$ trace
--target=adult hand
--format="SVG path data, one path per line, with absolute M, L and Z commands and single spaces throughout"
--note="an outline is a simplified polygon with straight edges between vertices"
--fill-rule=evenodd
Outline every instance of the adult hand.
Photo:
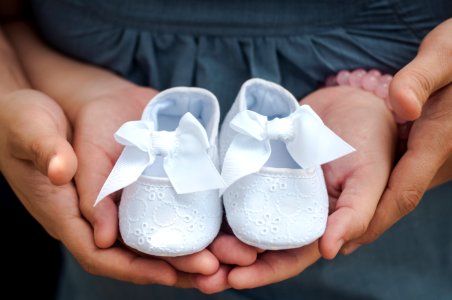
M 425 37 L 420 46 L 417 56 L 408 64 L 395 75 L 389 87 L 389 97 L 391 105 L 396 113 L 401 119 L 410 120 L 415 120 L 421 116 L 422 108 L 433 93 L 452 82 L 452 41 L 451 37 L 452 27 L 452 17 L 436 27 Z
M 95 199 L 121 151 L 121 146 L 114 141 L 113 134 L 125 121 L 139 119 L 144 107 L 157 92 L 149 88 L 140 87 L 125 80 L 108 71 L 70 59 L 48 48 L 26 24 L 18 23 L 8 26 L 8 33 L 17 49 L 29 78 L 34 86 L 41 89 L 58 101 L 74 126 L 74 147 L 79 160 L 79 167 L 76 175 L 77 191 L 80 198 L 80 205 L 83 215 L 94 229 L 94 240 L 97 247 L 109 250 L 120 248 L 116 242 L 118 235 L 116 197 L 112 195 L 97 206 L 93 207 Z M 164 260 L 180 271 L 198 274 L 189 276 L 181 285 L 196 287 L 207 293 L 220 291 L 228 287 L 226 279 L 228 267 L 220 264 L 218 259 L 208 249 L 193 255 L 175 258 L 159 258 L 159 261 Z M 220 239 L 219 245 L 229 248 L 234 247 L 236 253 L 245 253 L 238 258 L 229 257 L 229 261 L 242 265 L 250 264 L 256 258 L 256 251 L 251 247 L 230 239 Z M 117 263 L 117 269 L 129 269 L 130 265 Z M 109 276 L 109 272 L 104 272 L 104 276 Z M 156 258 L 148 258 L 155 262 Z M 133 254 L 129 249 L 129 255 Z
M 401 218 L 410 212 L 417 206 L 426 190 L 430 187 L 452 179 L 452 84 L 435 93 L 424 105 L 421 117 L 414 122 L 408 139 L 407 150 L 395 167 L 392 173 L 387 187 L 379 204 L 374 217 L 369 227 L 363 236 L 353 241 L 344 247 L 343 252 L 347 254 L 352 252 L 361 245 L 370 243 L 375 240 Z
M 392 165 L 395 141 L 396 127 L 392 116 L 382 100 L 367 92 L 350 87 L 343 86 L 321 89 L 307 96 L 302 103 L 311 105 L 324 121 L 326 125 L 354 147 L 358 151 L 323 166 L 330 202 L 330 213 L 326 230 L 322 238 L 317 242 L 303 248 L 279 251 L 267 251 L 260 254 L 255 262 L 249 266 L 236 267 L 229 272 L 228 282 L 235 289 L 252 288 L 280 281 L 295 276 L 316 261 L 322 256 L 330 259 L 334 257 L 345 242 L 356 238 L 364 233 L 373 215 L 387 182 Z M 222 257 L 214 251 L 217 256 Z
M 119 247 L 108 249 L 99 249 L 95 246 L 91 227 L 80 214 L 77 192 L 71 180 L 76 170 L 77 160 L 71 146 L 67 141 L 69 126 L 61 109 L 53 100 L 41 93 L 31 90 L 22 90 L 11 93 L 0 98 L 0 169 L 14 191 L 28 211 L 36 218 L 49 234 L 63 243 L 87 271 L 95 274 L 138 283 L 157 283 L 169 285 L 189 286 L 193 279 L 188 275 L 177 271 L 167 263 L 160 260 L 144 258 Z
M 452 179 L 452 82 L 452 41 L 449 36 L 452 29 L 452 18 L 438 26 L 428 34 L 420 46 L 418 54 L 413 61 L 396 74 L 390 86 L 390 101 L 396 113 L 401 117 L 408 120 L 414 120 L 407 142 L 407 150 L 398 162 L 394 169 L 385 192 L 370 226 L 364 235 L 344 247 L 343 253 L 351 253 L 361 245 L 370 243 L 375 240 L 396 222 L 415 208 L 428 188 Z

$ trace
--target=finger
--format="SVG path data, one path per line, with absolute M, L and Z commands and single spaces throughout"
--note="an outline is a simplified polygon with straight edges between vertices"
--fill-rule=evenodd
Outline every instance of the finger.
M 107 248 L 113 245 L 117 239 L 118 229 L 118 211 L 117 206 L 114 200 L 114 195 L 109 196 L 93 208 L 94 202 L 103 184 L 108 176 L 109 172 L 113 167 L 113 163 L 106 153 L 100 147 L 95 144 L 84 142 L 86 143 L 77 143 L 77 152 L 79 156 L 79 167 L 76 176 L 76 182 L 80 197 L 80 208 L 85 218 L 93 225 L 95 241 L 96 245 L 101 248 Z
M 107 249 L 100 249 L 95 246 L 93 242 L 92 230 L 88 223 L 79 218 L 72 218 L 66 222 L 61 235 L 64 244 L 75 257 L 86 271 L 94 275 L 105 276 L 119 280 L 142 284 L 156 283 L 166 285 L 175 285 L 178 281 L 178 273 L 167 263 L 162 260 L 142 257 L 128 250 L 118 247 L 114 247 Z M 185 278 L 186 283 L 191 281 Z
M 175 257 L 162 257 L 162 259 L 169 263 L 178 270 L 189 273 L 197 273 L 205 275 L 211 275 L 218 271 L 219 266 L 219 262 L 217 258 L 211 252 L 207 250 L 203 250 L 203 251 L 189 255 L 185 256 Z
M 10 147 L 10 151 L 15 158 L 31 161 L 38 170 L 49 178 L 53 184 L 62 185 L 71 181 L 77 169 L 77 159 L 72 147 L 67 140 L 67 122 L 60 108 L 50 99 L 43 95 L 40 95 L 33 104 L 28 103 L 28 109 L 10 112 L 15 115 L 13 127 L 7 134 L 8 144 Z
M 71 181 L 77 169 L 77 159 L 72 147 L 65 138 L 61 136 L 51 128 L 47 128 L 47 133 L 45 128 L 37 128 L 22 133 L 28 137 L 18 140 L 21 144 L 13 143 L 14 147 L 12 152 L 16 158 L 31 160 L 36 168 L 43 174 L 47 176 L 54 185 L 64 185 Z
M 256 261 L 257 255 L 257 249 L 254 247 L 245 244 L 239 240 L 234 236 L 230 234 L 220 233 L 218 236 L 209 247 L 210 251 L 216 256 L 221 263 L 226 264 L 237 265 L 242 266 L 246 266 L 250 265 Z
M 345 242 L 358 237 L 366 231 L 367 227 L 371 220 L 380 198 L 384 190 L 390 169 L 382 164 L 378 165 L 370 164 L 353 173 L 347 180 L 337 202 L 335 210 L 328 218 L 326 230 L 319 243 L 319 247 L 323 257 L 327 259 L 333 259 L 337 254 Z
M 114 200 L 115 194 L 110 195 L 95 207 L 93 207 L 94 202 L 101 188 L 113 167 L 114 162 L 111 155 L 117 154 L 119 157 L 120 147 L 114 141 L 111 135 L 104 136 L 100 132 L 93 129 L 96 126 L 94 118 L 86 118 L 78 120 L 74 144 L 75 150 L 79 159 L 79 165 L 75 179 L 80 199 L 80 208 L 83 215 L 93 226 L 95 242 L 98 247 L 103 248 L 107 248 L 113 245 L 117 239 L 118 229 L 118 210 Z M 112 152 L 107 152 L 103 149 L 107 149 Z M 108 130 L 107 125 L 105 130 Z
M 452 44 L 450 37 L 450 33 L 452 30 L 452 18 L 437 27 L 426 36 L 421 45 L 418 53 L 414 60 L 407 65 L 396 74 L 390 85 L 389 90 L 390 101 L 393 108 L 397 115 L 403 119 L 410 120 L 415 120 L 421 115 L 422 107 L 429 97 L 437 90 L 452 82 Z
M 317 242 L 304 247 L 296 249 L 275 251 L 268 251 L 259 256 L 255 263 L 249 266 L 241 267 L 242 266 L 236 267 L 229 272 L 228 281 L 231 287 L 235 289 L 243 289 L 254 288 L 285 280 L 299 274 L 320 258 Z
M 364 235 L 358 239 L 345 246 L 343 250 L 346 254 L 350 253 L 355 250 L 358 246 L 372 242 L 378 238 L 389 228 L 400 219 L 414 209 L 418 204 L 432 179 L 439 168 L 443 163 L 445 159 L 443 154 L 439 153 L 426 145 L 422 148 L 409 149 L 396 166 L 392 174 L 387 188 L 378 206 L 372 221 Z M 444 152 L 444 150 L 439 151 Z
M 194 286 L 202 292 L 206 294 L 211 294 L 220 292 L 230 288 L 228 281 L 228 275 L 232 267 L 224 265 L 221 265 L 217 271 L 213 274 L 209 276 L 201 275 L 195 275 L 193 280 Z

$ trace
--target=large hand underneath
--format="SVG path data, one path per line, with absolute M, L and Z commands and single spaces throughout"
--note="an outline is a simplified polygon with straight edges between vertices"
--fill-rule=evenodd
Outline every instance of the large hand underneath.
M 194 255 L 176 258 L 156 258 L 138 255 L 117 242 L 118 235 L 117 220 L 116 195 L 112 195 L 94 209 L 93 205 L 99 191 L 121 151 L 121 147 L 114 141 L 113 134 L 125 121 L 139 119 L 144 107 L 157 91 L 137 86 L 105 70 L 75 61 L 59 54 L 45 46 L 27 26 L 21 23 L 8 26 L 8 31 L 21 57 L 24 66 L 33 85 L 51 95 L 62 107 L 74 127 L 74 145 L 78 158 L 79 166 L 76 176 L 77 194 L 71 185 L 72 196 L 80 196 L 80 206 L 83 216 L 88 222 L 80 218 L 91 232 L 85 231 L 83 237 L 90 247 L 89 252 L 78 252 L 77 259 L 83 264 L 87 261 L 90 265 L 85 268 L 94 273 L 134 282 L 157 282 L 186 287 L 197 287 L 206 293 L 220 291 L 228 287 L 226 279 L 228 267 L 219 265 L 218 259 L 207 249 Z M 219 239 L 218 245 L 227 248 L 235 247 L 234 253 L 243 253 L 239 259 L 226 253 L 228 262 L 243 265 L 250 264 L 256 258 L 256 250 L 232 239 Z M 165 275 L 166 270 L 170 270 L 172 277 L 166 280 L 154 278 L 155 274 Z M 67 243 L 69 250 L 74 253 L 78 244 L 70 235 L 66 237 L 73 242 L 72 247 Z M 103 265 L 100 261 L 102 257 L 101 253 L 113 253 L 103 261 L 109 265 Z M 78 208 L 74 207 L 74 213 L 79 214 Z M 65 240 L 66 230 L 60 239 Z M 73 203 L 77 205 L 77 198 L 73 198 Z
M 0 150 L 0 161 L 1 171 L 27 210 L 41 223 L 48 233 L 63 243 L 87 271 L 95 274 L 138 283 L 157 283 L 169 285 L 189 286 L 192 279 L 188 275 L 178 272 L 167 263 L 159 260 L 143 258 L 120 247 L 115 247 L 108 249 L 98 249 L 94 243 L 92 228 L 80 213 L 77 192 L 71 180 L 77 165 L 77 160 L 71 146 L 66 140 L 69 127 L 63 112 L 55 102 L 44 94 L 31 90 L 20 90 L 0 99 Z
M 370 226 L 363 236 L 344 246 L 343 253 L 350 253 L 361 245 L 373 242 L 395 223 L 416 207 L 427 189 L 452 179 L 452 59 L 452 43 L 449 35 L 452 29 L 452 18 L 438 26 L 427 35 L 419 48 L 418 55 L 407 65 L 395 75 L 389 90 L 391 104 L 399 117 L 414 121 L 407 143 L 407 150 L 398 162 L 393 171 L 385 192 Z

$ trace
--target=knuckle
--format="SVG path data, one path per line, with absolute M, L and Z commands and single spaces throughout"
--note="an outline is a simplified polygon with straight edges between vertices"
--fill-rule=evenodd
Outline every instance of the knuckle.
M 37 166 L 40 170 L 44 170 L 47 168 L 48 160 L 46 149 L 43 138 L 41 138 L 35 140 L 31 142 L 30 147 L 31 152 L 34 157 L 33 156 L 33 160 L 37 165 Z
M 80 210 L 83 216 L 91 222 L 93 218 L 92 219 L 93 213 L 93 203 L 82 198 L 80 198 L 79 204 Z
M 403 216 L 414 210 L 420 202 L 423 192 L 417 189 L 410 189 L 402 192 L 397 202 L 397 206 L 398 210 L 400 216 Z
M 412 72 L 412 77 L 416 85 L 421 88 L 421 89 L 425 94 L 420 96 L 427 98 L 434 88 L 434 85 L 433 76 L 430 75 L 431 72 L 427 69 L 421 68 L 423 69 L 413 69 Z
M 85 219 L 86 218 L 92 225 L 92 215 L 90 211 L 87 207 L 88 205 L 81 201 L 80 202 L 80 209 L 81 213 Z

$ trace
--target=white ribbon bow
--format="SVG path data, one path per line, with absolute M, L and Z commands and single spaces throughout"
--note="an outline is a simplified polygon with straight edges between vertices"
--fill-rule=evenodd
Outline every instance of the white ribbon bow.
M 163 156 L 163 167 L 176 193 L 181 194 L 207 190 L 224 188 L 225 184 L 217 169 L 207 153 L 209 146 L 208 138 L 204 128 L 192 114 L 187 113 L 181 118 L 178 128 L 174 131 L 156 131 L 152 121 L 130 121 L 121 126 L 114 136 L 117 142 L 126 146 L 117 161 L 100 192 L 94 205 L 96 205 L 108 195 L 129 185 L 137 180 L 148 166 L 153 164 L 157 156 Z
M 290 155 L 301 168 L 307 168 L 323 164 L 355 151 L 355 149 L 340 138 L 324 124 L 318 115 L 307 105 L 301 105 L 295 112 L 284 118 L 276 118 L 268 122 L 268 118 L 253 111 L 246 110 L 239 113 L 230 121 L 230 126 L 238 133 L 233 140 L 225 156 L 222 172 L 223 178 L 228 186 L 244 176 L 257 172 L 265 165 L 271 154 L 270 140 L 282 140 L 285 144 Z

